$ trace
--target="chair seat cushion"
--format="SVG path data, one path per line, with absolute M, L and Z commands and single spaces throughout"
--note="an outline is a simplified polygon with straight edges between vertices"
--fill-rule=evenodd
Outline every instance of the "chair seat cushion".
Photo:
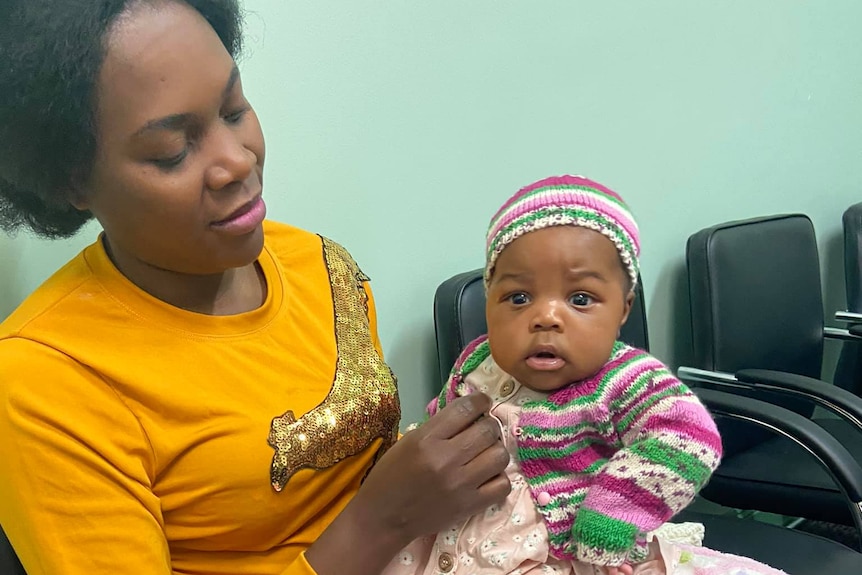
M 834 541 L 818 536 L 764 523 L 758 521 L 684 511 L 672 521 L 694 521 L 705 525 L 704 546 L 722 552 L 749 557 L 793 575 L 821 575 L 835 573 L 862 573 L 862 554 Z
M 704 498 L 728 507 L 757 510 L 849 525 L 851 520 L 846 501 L 831 478 L 816 460 L 793 441 L 782 437 L 775 437 L 743 452 L 725 459 L 702 492 Z M 862 461 L 862 433 L 844 420 L 817 418 L 816 422 L 844 445 L 857 461 Z

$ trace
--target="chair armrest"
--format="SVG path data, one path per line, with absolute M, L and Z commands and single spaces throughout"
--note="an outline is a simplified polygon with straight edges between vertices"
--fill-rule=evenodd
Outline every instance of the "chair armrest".
M 843 341 L 862 342 L 862 325 L 853 324 L 847 329 L 843 329 L 831 327 L 824 327 L 823 331 L 824 337 Z
M 862 398 L 848 391 L 814 378 L 778 371 L 758 369 L 745 369 L 737 372 L 736 376 L 738 380 L 757 386 L 757 388 L 772 391 L 789 392 L 793 395 L 807 398 L 847 420 L 853 423 L 862 431 Z
M 694 392 L 714 416 L 749 422 L 772 431 L 792 440 L 813 456 L 830 475 L 846 498 L 858 534 L 862 535 L 862 467 L 839 441 L 822 428 L 810 420 L 794 412 L 766 402 L 707 388 L 696 388 Z
M 693 381 L 730 391 L 744 389 L 772 392 L 809 400 L 848 421 L 862 431 L 862 398 L 850 392 L 819 380 L 795 374 L 770 370 L 756 369 L 743 369 L 734 374 L 710 371 L 686 367 L 681 367 L 678 371 L 679 378 L 684 381 Z
M 845 323 L 856 324 L 862 324 L 862 313 L 853 312 L 847 311 L 837 311 L 834 315 L 835 320 Z

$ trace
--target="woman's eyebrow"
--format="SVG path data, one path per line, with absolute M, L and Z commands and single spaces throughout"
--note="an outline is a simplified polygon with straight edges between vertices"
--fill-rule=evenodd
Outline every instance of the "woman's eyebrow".
M 169 131 L 182 131 L 193 119 L 193 114 L 187 113 L 178 113 L 148 121 L 148 122 L 134 133 L 132 137 L 137 137 L 146 132 L 162 130 Z M 222 93 L 222 99 L 226 100 L 239 79 L 239 72 L 238 67 L 234 65 L 225 87 Z

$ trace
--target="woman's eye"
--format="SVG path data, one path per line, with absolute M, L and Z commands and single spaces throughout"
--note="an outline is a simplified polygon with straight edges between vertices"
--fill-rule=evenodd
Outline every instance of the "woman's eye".
M 529 298 L 527 294 L 521 293 L 516 293 L 509 296 L 508 298 L 511 303 L 515 305 L 523 305 L 529 302 Z
M 186 148 L 180 153 L 174 156 L 152 160 L 151 162 L 163 170 L 168 171 L 177 167 L 184 161 L 188 154 L 188 149 Z
M 234 124 L 239 123 L 247 112 L 249 108 L 245 107 L 238 110 L 225 116 L 224 115 L 224 120 L 229 123 Z
M 583 306 L 587 306 L 591 304 L 593 300 L 589 295 L 581 293 L 571 295 L 570 301 L 572 305 L 580 307 Z

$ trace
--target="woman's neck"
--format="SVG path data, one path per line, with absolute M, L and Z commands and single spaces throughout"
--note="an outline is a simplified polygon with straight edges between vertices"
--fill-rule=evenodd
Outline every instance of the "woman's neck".
M 258 264 L 254 262 L 242 267 L 229 269 L 221 273 L 204 275 L 185 274 L 159 268 L 133 258 L 127 258 L 113 253 L 107 240 L 103 239 L 104 246 L 109 258 L 123 275 L 141 289 L 156 298 L 173 306 L 189 311 L 207 315 L 220 316 L 234 315 L 255 310 L 265 302 L 267 289 L 265 278 Z

